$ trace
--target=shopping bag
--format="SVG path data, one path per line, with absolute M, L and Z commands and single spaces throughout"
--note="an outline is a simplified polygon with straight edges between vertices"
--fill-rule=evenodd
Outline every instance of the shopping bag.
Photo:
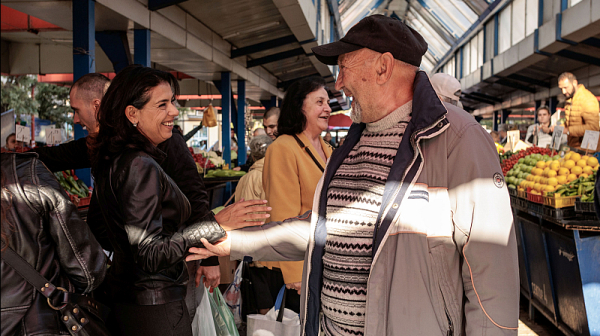
M 241 305 L 242 317 L 243 320 L 246 320 L 247 315 L 259 313 L 256 302 L 256 291 L 252 282 L 249 276 L 250 272 L 250 268 L 249 264 L 250 262 L 245 259 L 249 257 L 245 257 L 243 262 L 242 281 L 240 288 L 241 288 L 242 301 Z M 252 260 L 251 258 L 248 259 Z
M 197 308 L 194 318 L 192 322 L 192 328 L 193 336 L 215 336 L 217 335 L 214 323 L 212 311 L 209 297 L 210 297 L 208 289 L 205 288 L 201 299 L 200 304 Z
M 252 314 L 247 316 L 247 336 L 299 336 L 301 333 L 301 327 L 298 314 L 289 309 L 285 308 L 286 289 L 284 284 L 277 297 L 275 305 L 266 315 Z
M 217 120 L 214 108 L 211 102 L 208 107 L 204 110 L 203 115 L 202 125 L 206 126 L 207 127 L 212 127 L 217 126 Z
M 228 307 L 225 303 L 222 295 L 219 289 L 215 288 L 213 292 L 213 295 L 209 295 L 209 299 L 213 317 L 215 327 L 217 336 L 239 336 L 235 322 L 232 314 Z
M 236 326 L 240 326 L 242 322 L 241 311 L 241 290 L 242 276 L 243 262 L 240 263 L 235 272 L 233 280 L 224 293 L 225 302 L 229 308 L 233 315 Z

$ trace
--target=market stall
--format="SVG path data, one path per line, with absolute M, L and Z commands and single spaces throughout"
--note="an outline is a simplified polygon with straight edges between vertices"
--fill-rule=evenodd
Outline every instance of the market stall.
M 523 151 L 501 155 L 502 166 L 509 188 L 518 244 L 521 292 L 529 301 L 529 313 L 532 320 L 538 311 L 551 321 L 566 335 L 600 335 L 600 222 L 596 215 L 593 203 L 596 172 L 599 167 L 597 158 L 570 151 L 557 156 L 548 149 L 533 147 Z

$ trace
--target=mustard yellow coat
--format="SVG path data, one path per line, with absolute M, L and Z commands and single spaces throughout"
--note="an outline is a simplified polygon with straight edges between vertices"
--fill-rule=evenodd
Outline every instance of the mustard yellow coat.
M 267 149 L 263 171 L 263 184 L 267 200 L 272 208 L 270 221 L 280 221 L 300 215 L 312 209 L 314 193 L 322 172 L 307 152 L 297 142 L 292 135 L 280 135 Z M 262 264 L 270 268 L 278 266 L 281 270 L 286 284 L 300 282 L 302 278 L 303 261 L 296 262 L 262 262 Z M 307 138 L 302 134 L 297 134 L 299 138 L 324 168 L 326 164 Z M 328 159 L 331 155 L 332 147 L 319 137 L 324 154 Z
M 600 129 L 599 120 L 599 103 L 597 99 L 590 91 L 585 88 L 583 84 L 579 84 L 576 92 L 574 96 L 566 101 L 565 109 L 566 121 L 566 125 L 570 134 L 568 137 L 568 146 L 575 148 L 580 148 L 586 130 L 597 131 Z M 595 151 L 600 151 L 600 140 L 598 146 Z

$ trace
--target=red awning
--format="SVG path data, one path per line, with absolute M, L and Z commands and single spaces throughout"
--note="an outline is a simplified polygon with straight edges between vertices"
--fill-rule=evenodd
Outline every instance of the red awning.
M 349 127 L 353 124 L 351 118 L 343 114 L 337 114 L 335 115 L 331 115 L 329 119 L 329 127 Z

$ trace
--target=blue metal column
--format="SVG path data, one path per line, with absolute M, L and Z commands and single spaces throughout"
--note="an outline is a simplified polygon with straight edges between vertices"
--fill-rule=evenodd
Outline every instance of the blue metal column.
M 151 33 L 149 29 L 134 29 L 134 63 L 139 64 L 145 67 L 151 67 L 151 52 L 150 48 L 151 44 Z
M 246 130 L 245 117 L 246 107 L 245 82 L 244 80 L 239 80 L 237 83 L 237 91 L 238 96 L 237 103 L 237 110 L 238 112 L 236 129 L 237 127 L 238 151 L 238 165 L 242 165 L 246 163 L 246 155 L 247 155 L 245 138 Z
M 498 131 L 498 112 L 500 111 L 494 111 L 493 114 L 493 131 Z
M 506 124 L 510 111 L 511 110 L 505 109 L 501 110 L 502 113 L 501 118 L 501 122 L 502 124 Z
M 538 123 L 538 119 L 537 112 L 539 108 L 541 105 L 541 100 L 536 100 L 538 101 L 535 101 L 534 120 L 534 123 Z
M 73 81 L 75 82 L 81 77 L 86 74 L 95 72 L 95 2 L 91 0 L 75 0 L 72 2 L 73 24 Z M 89 168 L 81 169 L 76 170 L 77 176 L 85 182 L 88 186 L 92 186 L 91 172 Z M 88 132 L 84 130 L 81 125 L 74 125 L 74 131 L 75 139 L 79 139 L 87 136 Z
M 231 72 L 221 72 L 221 90 L 222 99 L 221 97 L 222 107 L 222 139 L 223 159 L 227 164 L 231 164 L 231 111 L 232 103 L 231 94 L 232 90 L 231 85 Z

